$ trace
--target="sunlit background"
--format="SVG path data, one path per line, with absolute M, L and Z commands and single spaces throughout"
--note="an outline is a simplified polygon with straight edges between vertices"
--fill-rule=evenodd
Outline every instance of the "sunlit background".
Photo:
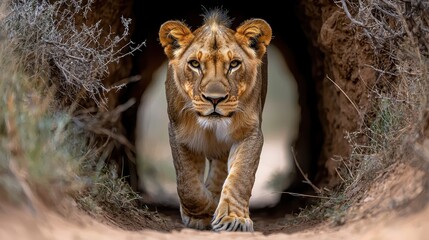
M 293 163 L 289 150 L 289 146 L 296 137 L 299 123 L 299 112 L 297 88 L 295 81 L 278 49 L 274 46 L 268 46 L 268 93 L 263 114 L 263 120 L 262 127 L 265 139 L 255 183 L 250 201 L 251 207 L 261 207 L 274 205 L 279 199 L 281 192 L 291 182 L 291 175 L 294 170 Z M 148 88 L 143 96 L 143 101 L 139 111 L 137 141 L 139 174 L 142 178 L 140 183 L 150 196 L 142 200 L 148 203 L 155 203 L 173 206 L 178 206 L 178 199 L 176 189 L 175 173 L 168 138 L 168 125 L 167 106 L 164 85 L 167 68 L 167 62 L 155 72 L 152 83 Z

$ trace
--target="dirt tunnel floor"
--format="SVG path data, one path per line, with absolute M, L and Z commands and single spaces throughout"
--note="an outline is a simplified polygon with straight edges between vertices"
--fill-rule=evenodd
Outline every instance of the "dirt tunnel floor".
M 280 217 L 274 217 L 270 214 L 264 214 L 264 210 L 250 212 L 255 224 L 255 233 L 219 233 L 208 231 L 200 231 L 184 228 L 180 220 L 178 209 L 157 209 L 158 214 L 151 210 L 150 215 L 131 217 L 126 217 L 120 212 L 113 214 L 103 214 L 95 218 L 82 211 L 72 204 L 65 204 L 61 210 L 54 212 L 51 207 L 47 207 L 41 204 L 35 206 L 35 212 L 0 205 L 0 239 L 36 240 L 59 239 L 63 240 L 90 239 L 118 240 L 149 239 L 216 239 L 220 237 L 230 239 L 384 239 L 426 239 L 429 232 L 429 214 L 428 195 L 424 187 L 426 176 L 421 167 L 404 164 L 397 164 L 377 178 L 377 184 L 371 184 L 368 190 L 356 201 L 352 198 L 346 203 L 351 205 L 344 222 L 334 224 L 331 218 L 321 222 L 308 218 L 304 221 L 297 221 L 297 216 L 287 215 Z M 143 222 L 152 230 L 147 229 L 140 230 Z
M 228 239 L 356 239 L 364 240 L 368 239 L 387 239 L 391 240 L 400 239 L 428 239 L 429 231 L 429 203 L 427 165 L 423 162 L 398 162 L 375 174 L 375 179 L 369 182 L 361 181 L 361 184 L 354 188 L 353 195 L 349 196 L 345 193 L 345 202 L 332 206 L 321 204 L 316 205 L 321 212 L 330 212 L 330 216 L 321 221 L 303 213 L 296 215 L 290 215 L 274 212 L 276 216 L 268 211 L 256 210 L 251 211 L 251 216 L 254 221 L 256 231 L 252 233 L 236 233 L 200 231 L 184 228 L 181 222 L 178 209 L 170 209 L 152 206 L 148 206 L 148 211 L 132 212 L 117 211 L 101 212 L 96 216 L 92 216 L 80 209 L 73 199 L 67 199 L 55 208 L 51 205 L 43 204 L 33 198 L 34 208 L 19 209 L 7 206 L 0 200 L 0 240 L 51 240 L 55 239 L 68 240 L 92 240 L 175 239 L 212 239 L 217 240 L 221 237 Z M 348 210 L 340 210 L 346 205 Z
M 47 209 L 38 211 L 38 218 L 25 212 L 12 209 L 8 209 L 1 212 L 0 223 L 0 239 L 65 239 L 100 239 L 111 240 L 155 239 L 219 239 L 219 237 L 230 239 L 342 239 L 423 239 L 429 232 L 429 206 L 413 214 L 402 215 L 394 213 L 386 213 L 373 218 L 362 219 L 339 227 L 334 227 L 327 223 L 322 223 L 312 226 L 307 224 L 295 227 L 292 231 L 283 229 L 275 222 L 279 219 L 255 218 L 255 222 L 257 231 L 253 233 L 218 233 L 207 231 L 199 231 L 188 229 L 174 230 L 170 232 L 160 232 L 152 230 L 126 231 L 117 227 L 97 221 L 77 209 L 72 210 L 67 217 L 58 215 Z M 177 217 L 173 216 L 170 221 L 176 221 Z M 263 229 L 266 235 L 259 231 Z

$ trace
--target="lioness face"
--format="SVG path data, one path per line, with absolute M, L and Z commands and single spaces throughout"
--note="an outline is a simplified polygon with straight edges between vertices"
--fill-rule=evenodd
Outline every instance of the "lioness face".
M 185 106 L 197 114 L 200 124 L 232 117 L 237 112 L 242 111 L 246 101 L 251 97 L 251 90 L 255 85 L 257 74 L 257 69 L 271 37 L 271 30 L 265 21 L 258 19 L 246 21 L 235 31 L 222 24 L 215 22 L 208 23 L 193 32 L 181 22 L 175 21 L 169 21 L 162 26 L 160 32 L 160 39 L 167 55 L 170 59 L 170 65 L 173 69 L 175 83 L 183 96 L 190 101 Z
M 236 41 L 231 41 L 234 37 L 233 32 L 228 29 L 216 28 L 214 31 L 208 27 L 201 29 L 201 32 L 210 32 L 206 34 L 199 33 L 194 40 L 177 61 L 185 64 L 172 65 L 179 76 L 177 78 L 178 82 L 192 101 L 192 108 L 199 116 L 209 119 L 217 119 L 221 117 L 231 117 L 238 109 L 240 101 L 244 100 L 243 93 L 255 82 L 257 66 L 260 60 L 254 57 L 250 59 L 245 57 L 246 53 Z

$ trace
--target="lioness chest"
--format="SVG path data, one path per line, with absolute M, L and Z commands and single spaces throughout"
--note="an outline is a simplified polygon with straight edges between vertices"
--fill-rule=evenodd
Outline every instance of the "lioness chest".
M 179 124 L 178 129 L 178 135 L 177 135 L 179 142 L 185 145 L 193 151 L 203 153 L 207 156 L 217 156 L 223 154 L 229 150 L 234 142 L 233 138 L 231 136 L 231 119 L 221 119 L 209 120 L 198 118 L 190 122 Z

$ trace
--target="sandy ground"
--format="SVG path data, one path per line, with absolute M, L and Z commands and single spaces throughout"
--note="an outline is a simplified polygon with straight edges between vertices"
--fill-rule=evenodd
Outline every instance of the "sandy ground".
M 252 217 L 257 231 L 253 233 L 220 233 L 208 231 L 198 231 L 184 228 L 180 221 L 177 208 L 170 211 L 159 212 L 158 219 L 144 216 L 138 220 L 125 217 L 125 222 L 119 222 L 107 215 L 100 218 L 93 218 L 78 208 L 72 199 L 67 200 L 53 211 L 53 207 L 44 205 L 35 200 L 34 211 L 6 206 L 0 202 L 0 240 L 52 240 L 56 239 L 67 240 L 98 240 L 169 239 L 211 239 L 215 240 L 220 238 L 233 239 L 329 239 L 390 240 L 429 239 L 429 195 L 424 189 L 427 177 L 421 166 L 402 163 L 393 165 L 378 177 L 375 184 L 371 184 L 360 201 L 351 201 L 356 199 L 351 197 L 349 204 L 351 204 L 348 217 L 344 224 L 339 226 L 329 221 L 311 225 L 310 221 L 290 227 L 284 223 L 288 221 L 284 217 L 276 218 L 263 212 L 263 214 L 254 211 Z M 174 229 L 170 231 L 159 231 L 144 229 L 142 223 L 146 220 L 151 222 L 152 229 Z M 125 229 L 143 229 L 136 231 L 126 231 Z M 120 217 L 121 213 L 119 211 L 114 217 Z M 134 224 L 135 228 L 126 228 Z M 293 215 L 287 217 L 294 219 Z
M 220 237 L 230 239 L 344 239 L 387 239 L 391 240 L 400 239 L 428 239 L 429 231 L 429 206 L 426 207 L 420 211 L 404 215 L 400 215 L 394 212 L 382 214 L 374 218 L 364 219 L 337 227 L 330 226 L 327 222 L 292 234 L 278 233 L 265 235 L 260 232 L 248 233 L 219 233 L 207 231 L 197 231 L 189 229 L 175 230 L 171 232 L 159 232 L 151 230 L 133 231 L 127 231 L 95 221 L 95 220 L 79 210 L 75 209 L 64 216 L 62 216 L 47 209 L 38 211 L 35 215 L 23 210 L 18 210 L 14 208 L 2 208 L 0 214 L 0 239 L 4 240 L 9 239 L 18 239 L 51 240 L 56 239 L 67 240 L 102 239 L 106 240 L 161 239 L 219 239 Z

